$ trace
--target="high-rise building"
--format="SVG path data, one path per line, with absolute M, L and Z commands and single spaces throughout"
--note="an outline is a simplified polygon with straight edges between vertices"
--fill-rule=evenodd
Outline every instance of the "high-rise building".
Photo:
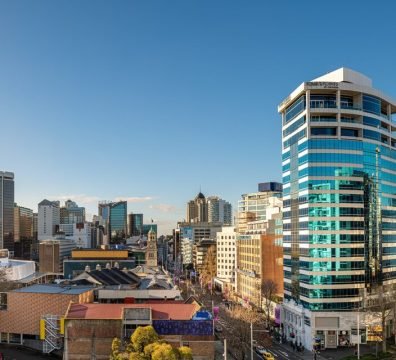
M 191 222 L 195 223 L 198 222 L 207 222 L 208 220 L 208 213 L 207 202 L 205 197 L 200 191 L 195 198 L 195 199 L 188 202 L 187 205 L 187 222 Z
M 19 207 L 15 202 L 14 207 L 14 249 L 16 257 L 31 258 L 31 249 L 33 238 L 33 210 L 20 206 Z
M 235 282 L 236 254 L 236 234 L 235 227 L 231 226 L 224 226 L 217 234 L 217 276 L 215 279 L 215 285 L 221 288 L 224 293 L 227 289 L 228 292 L 234 291 Z
M 12 256 L 14 249 L 14 173 L 8 172 L 0 171 L 0 249 L 8 249 Z
M 128 216 L 128 224 L 129 228 L 128 235 L 131 236 L 138 236 L 143 235 L 143 214 L 130 213 Z
M 74 202 L 70 200 L 67 200 L 64 206 L 60 208 L 60 230 L 64 232 L 66 236 L 73 236 L 75 224 L 83 224 L 85 221 L 85 207 L 80 207 Z
M 60 201 L 50 201 L 45 199 L 38 204 L 38 240 L 40 241 L 54 238 L 55 234 L 59 231 L 60 219 Z
M 333 348 L 352 341 L 352 336 L 359 328 L 366 332 L 365 325 L 357 323 L 357 312 L 379 287 L 386 292 L 389 285 L 395 282 L 396 216 L 396 144 L 394 116 L 396 112 L 396 102 L 372 86 L 372 81 L 365 76 L 347 68 L 341 68 L 316 79 L 301 84 L 279 105 L 278 110 L 282 117 L 283 216 L 284 270 L 284 298 L 282 321 L 287 338 L 293 333 L 294 340 L 308 348 L 312 348 L 312 338 L 320 339 L 322 347 Z
M 240 299 L 259 308 L 263 306 L 264 295 L 262 289 L 268 279 L 277 285 L 277 295 L 283 296 L 283 269 L 282 226 L 282 193 L 281 186 L 264 186 L 260 184 L 261 191 L 255 193 L 243 194 L 238 206 L 239 211 L 238 216 L 239 221 L 236 247 L 237 245 L 236 294 Z
M 127 235 L 127 201 L 109 202 L 103 201 L 99 203 L 99 215 L 103 220 L 105 224 L 106 234 L 111 242 L 116 242 L 120 240 L 125 239 Z
M 260 183 L 258 186 L 258 192 L 243 194 L 241 200 L 238 201 L 238 217 L 237 232 L 242 234 L 246 232 L 248 223 L 254 221 L 265 221 L 271 214 L 268 213 L 268 208 L 270 205 L 270 198 L 277 197 L 282 199 L 282 184 L 271 182 L 266 183 Z M 277 207 L 273 210 L 277 213 L 278 211 Z
M 208 218 L 208 222 L 220 222 L 226 225 L 232 225 L 232 207 L 230 203 L 222 199 L 217 196 L 211 196 L 207 198 Z

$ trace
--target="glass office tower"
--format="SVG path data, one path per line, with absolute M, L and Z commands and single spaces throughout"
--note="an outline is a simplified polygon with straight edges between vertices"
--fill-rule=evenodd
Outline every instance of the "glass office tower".
M 312 338 L 320 339 L 322 347 L 333 348 L 350 342 L 357 326 L 356 311 L 364 305 L 364 298 L 370 295 L 375 287 L 389 284 L 396 280 L 396 149 L 395 126 L 392 117 L 396 110 L 396 102 L 372 87 L 371 80 L 365 76 L 350 69 L 342 68 L 311 81 L 303 83 L 280 104 L 278 109 L 282 117 L 283 214 L 284 272 L 284 289 L 283 323 L 285 335 L 312 348 Z
M 129 231 L 129 236 L 141 236 L 143 233 L 143 215 L 144 214 L 132 213 L 128 215 Z
M 0 171 L 0 249 L 8 249 L 12 256 L 14 249 L 14 174 L 11 172 L 6 172 Z
M 100 201 L 98 208 L 98 213 L 105 225 L 106 233 L 109 237 L 110 243 L 115 243 L 126 238 L 127 236 L 127 201 L 122 201 L 114 202 Z

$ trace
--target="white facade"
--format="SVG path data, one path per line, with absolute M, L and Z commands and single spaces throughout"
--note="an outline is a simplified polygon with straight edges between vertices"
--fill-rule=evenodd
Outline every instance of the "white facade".
M 194 263 L 193 262 L 193 247 L 194 241 L 191 239 L 187 238 L 183 238 L 182 241 L 181 245 L 182 259 L 183 264 L 187 264 L 186 265 Z
M 224 280 L 228 282 L 234 283 L 235 279 L 236 257 L 236 234 L 235 227 L 232 226 L 222 227 L 222 231 L 217 233 L 217 277 Z
M 38 239 L 39 241 L 53 238 L 56 232 L 56 228 L 60 223 L 60 212 L 59 201 L 52 202 L 47 200 L 43 200 L 38 206 Z
M 10 260 L 8 257 L 8 250 L 3 249 L 5 250 L 1 250 L 0 259 L 0 269 L 4 269 L 6 278 L 9 281 L 16 281 L 21 280 L 35 273 L 35 261 L 15 260 Z
M 208 212 L 208 222 L 210 223 L 215 222 L 219 222 L 225 225 L 232 225 L 232 207 L 230 203 L 216 196 L 212 196 L 207 198 Z
M 73 224 L 73 234 L 72 238 L 75 242 L 78 248 L 79 247 L 86 248 L 90 248 L 92 247 L 91 240 L 92 239 L 91 235 L 91 228 L 90 223 L 86 222 L 85 223 Z

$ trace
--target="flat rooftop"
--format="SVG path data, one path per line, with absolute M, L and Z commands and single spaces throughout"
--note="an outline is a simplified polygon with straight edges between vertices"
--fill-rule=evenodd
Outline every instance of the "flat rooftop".
M 78 295 L 86 292 L 94 288 L 91 286 L 78 286 L 50 284 L 34 284 L 34 285 L 14 290 L 14 292 L 31 293 L 53 294 L 72 295 Z

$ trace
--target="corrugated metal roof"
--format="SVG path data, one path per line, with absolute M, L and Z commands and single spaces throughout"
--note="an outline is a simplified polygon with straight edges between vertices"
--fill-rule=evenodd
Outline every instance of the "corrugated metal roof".
M 124 309 L 137 308 L 150 308 L 152 312 L 152 316 L 153 320 L 191 320 L 194 315 L 200 307 L 196 304 L 170 303 L 165 302 L 149 304 L 144 303 L 140 304 L 73 304 L 72 303 L 65 318 L 70 319 L 122 319 Z
M 68 285 L 68 286 L 63 285 L 51 284 L 36 284 L 34 285 L 14 290 L 15 292 L 30 293 L 38 293 L 53 294 L 76 295 L 81 294 L 90 290 L 94 288 L 91 286 L 72 286 Z

